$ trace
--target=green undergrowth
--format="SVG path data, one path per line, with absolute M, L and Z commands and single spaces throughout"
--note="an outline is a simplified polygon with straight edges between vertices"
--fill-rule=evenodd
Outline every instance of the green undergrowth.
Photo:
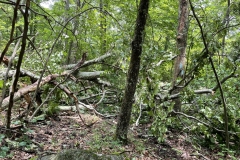
M 145 146 L 145 141 L 141 139 L 137 139 L 134 135 L 133 132 L 129 131 L 128 140 L 128 144 L 124 145 L 119 141 L 115 139 L 115 132 L 116 126 L 114 125 L 110 125 L 110 124 L 106 122 L 102 122 L 99 127 L 94 127 L 94 128 L 91 133 L 90 138 L 86 145 L 87 145 L 92 152 L 104 154 L 119 155 L 123 154 L 123 155 L 127 156 L 124 158 L 128 158 L 130 157 L 126 154 L 130 152 L 131 152 L 131 158 L 135 154 L 140 154 L 146 149 Z

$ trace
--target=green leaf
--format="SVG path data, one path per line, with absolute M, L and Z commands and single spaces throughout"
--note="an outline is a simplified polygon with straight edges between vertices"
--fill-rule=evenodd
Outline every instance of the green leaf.
M 23 141 L 24 142 L 20 142 L 19 145 L 20 146 L 22 147 L 27 145 L 27 143 Z

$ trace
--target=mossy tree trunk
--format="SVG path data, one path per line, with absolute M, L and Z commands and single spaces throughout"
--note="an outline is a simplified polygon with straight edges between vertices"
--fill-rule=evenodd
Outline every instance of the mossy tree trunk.
M 132 42 L 132 51 L 129 69 L 128 70 L 127 82 L 126 83 L 125 92 L 122 103 L 116 130 L 116 138 L 120 140 L 125 143 L 127 143 L 127 135 L 131 116 L 132 106 L 132 105 L 134 101 L 134 96 L 138 79 L 139 70 L 140 66 L 140 59 L 142 51 L 142 45 L 144 33 L 144 30 L 148 14 L 149 2 L 149 0 L 141 0 L 139 5 L 138 12 L 135 29 L 134 36 L 134 38 Z

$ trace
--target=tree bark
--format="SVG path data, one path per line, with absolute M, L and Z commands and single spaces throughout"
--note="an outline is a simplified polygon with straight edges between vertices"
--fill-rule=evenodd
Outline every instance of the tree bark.
M 74 54 L 76 54 L 77 51 L 73 49 L 75 48 L 74 47 L 78 46 L 77 45 L 72 39 L 69 43 L 68 56 L 67 55 L 66 63 L 67 65 L 73 61 L 72 58 L 73 60 L 73 56 L 77 57 L 75 56 L 77 55 L 73 55 L 72 54 L 73 50 L 74 52 Z M 78 34 L 79 20 L 79 16 L 77 19 L 76 17 L 73 21 L 73 32 L 76 37 Z M 77 11 L 76 12 L 80 10 L 81 6 L 81 4 L 80 0 L 76 0 L 75 2 L 77 7 Z
M 21 66 L 23 58 L 23 54 L 24 55 L 27 42 L 27 36 L 29 23 L 28 21 L 29 13 L 28 13 L 30 5 L 30 0 L 27 0 L 26 3 L 25 11 L 23 17 L 24 15 L 24 28 L 22 42 L 21 49 L 19 55 L 19 59 L 17 64 L 16 71 L 12 86 L 11 87 L 10 93 L 9 104 L 7 112 L 7 117 L 6 126 L 9 130 L 10 129 L 11 121 L 11 114 L 13 105 L 14 93 L 16 90 L 17 83 L 19 78 Z M 16 6 L 17 8 L 17 5 Z
M 178 76 L 183 78 L 185 73 L 186 54 L 187 41 L 188 25 L 188 0 L 179 0 L 179 18 L 178 22 L 177 39 L 177 51 L 178 55 L 175 60 L 174 66 L 173 79 L 173 89 L 172 94 L 178 94 L 181 90 L 181 88 L 175 88 L 175 84 Z M 177 98 L 173 101 L 175 102 L 174 106 L 174 110 L 178 112 L 179 111 L 181 111 L 181 99 L 179 98 Z
M 140 66 L 140 58 L 142 51 L 142 46 L 143 38 L 144 34 L 143 34 L 148 14 L 149 2 L 149 0 L 141 0 L 140 3 L 135 27 L 134 38 L 132 42 L 132 51 L 129 69 L 128 68 L 128 73 L 126 85 L 125 90 L 125 95 L 124 95 L 118 120 L 116 132 L 116 138 L 120 140 L 124 143 L 127 143 L 127 135 L 131 116 L 132 106 L 132 105 L 134 101 L 134 96 L 138 79 L 139 70 Z
M 100 34 L 100 51 L 101 55 L 105 53 L 106 53 L 107 49 L 107 41 L 106 37 L 107 27 L 107 22 L 105 10 L 107 6 L 107 3 L 109 3 L 105 0 L 100 0 L 100 7 L 99 5 L 100 9 L 100 30 L 101 28 L 100 32 L 101 36 Z

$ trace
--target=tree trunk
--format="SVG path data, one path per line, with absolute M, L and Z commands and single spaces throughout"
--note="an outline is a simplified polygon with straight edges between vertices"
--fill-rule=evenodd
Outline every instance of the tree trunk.
M 64 22 L 65 24 L 68 20 L 68 15 L 70 8 L 70 1 L 68 0 L 63 1 L 65 2 L 65 11 Z M 68 39 L 65 39 L 64 46 L 64 48 L 63 49 L 67 52 L 69 46 L 69 50 L 71 53 L 72 41 L 70 41 L 70 43 Z M 69 52 L 68 54 L 67 61 L 67 65 L 69 62 L 68 63 L 69 58 L 68 60 L 69 56 Z M 65 34 L 67 35 L 67 33 L 68 35 L 67 30 Z
M 109 3 L 105 0 L 100 0 L 100 27 L 101 31 L 99 32 L 101 32 L 100 39 L 100 44 L 101 50 L 100 48 L 101 52 L 100 51 L 101 55 L 105 53 L 106 53 L 107 49 L 107 43 L 106 38 L 107 26 L 106 15 L 105 10 L 107 6 L 107 3 Z
M 136 84 L 137 84 L 140 65 L 140 58 L 142 51 L 142 46 L 143 38 L 144 34 L 143 34 L 148 14 L 149 2 L 149 0 L 141 0 L 140 2 L 136 23 L 134 35 L 134 38 L 132 42 L 132 51 L 129 69 L 128 70 L 127 83 L 126 81 L 125 93 L 121 107 L 121 108 L 117 125 L 116 134 L 116 138 L 120 140 L 125 143 L 127 143 L 127 134 L 131 117 L 132 105 L 134 101 L 134 95 L 136 88 Z
M 75 46 L 76 48 L 77 44 L 76 45 L 72 39 L 69 43 L 68 55 L 67 58 L 66 63 L 67 65 L 71 63 L 72 61 L 73 58 L 74 60 L 73 56 L 77 57 L 75 56 L 77 55 L 72 55 L 72 53 L 73 51 L 78 52 L 75 50 L 73 50 Z M 73 24 L 73 32 L 75 35 L 76 36 L 78 35 L 78 31 L 77 30 L 79 26 L 79 17 L 78 17 L 74 19 Z M 76 0 L 75 2 L 77 7 L 77 11 L 80 10 L 81 6 L 81 4 L 80 0 Z
M 174 63 L 173 82 L 173 89 L 172 94 L 176 94 L 180 92 L 181 90 L 181 88 L 177 88 L 175 85 L 178 76 L 183 78 L 185 73 L 186 54 L 187 41 L 188 25 L 188 0 L 179 0 L 179 17 L 178 22 L 177 39 L 176 43 L 178 56 L 176 58 Z M 179 111 L 181 111 L 181 100 L 182 99 L 178 98 L 174 100 L 175 104 L 174 105 L 174 110 L 178 112 Z
M 24 17 L 24 27 L 22 40 L 21 49 L 19 54 L 19 58 L 17 63 L 16 72 L 14 77 L 12 86 L 10 88 L 10 93 L 9 104 L 7 112 L 7 116 L 6 125 L 7 129 L 10 129 L 11 121 L 11 117 L 12 109 L 14 101 L 13 102 L 14 96 L 14 94 L 16 90 L 17 83 L 19 78 L 21 66 L 23 58 L 24 55 L 27 42 L 27 36 L 29 24 L 28 19 L 29 15 L 28 11 L 29 11 L 30 4 L 30 0 L 26 0 L 25 14 L 23 15 Z M 18 7 L 18 4 L 16 4 L 16 7 Z

